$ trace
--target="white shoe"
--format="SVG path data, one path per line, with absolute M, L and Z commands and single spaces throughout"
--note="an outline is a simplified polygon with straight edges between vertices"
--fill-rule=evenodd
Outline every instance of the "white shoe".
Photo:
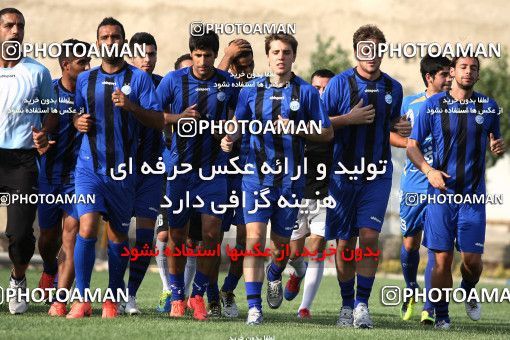
M 369 310 L 366 304 L 364 303 L 359 303 L 355 308 L 353 311 L 353 324 L 354 328 L 360 328 L 369 329 L 373 328 L 373 323 L 370 317 Z
M 220 300 L 223 307 L 222 311 L 222 315 L 228 318 L 235 318 L 239 316 L 239 313 L 238 308 L 235 301 L 235 295 L 231 292 L 226 292 L 220 291 Z
M 342 306 L 337 323 L 337 326 L 344 327 L 353 327 L 353 311 L 351 307 L 347 306 Z
M 434 326 L 435 329 L 447 330 L 450 329 L 451 323 L 445 320 L 439 320 L 441 321 L 437 321 Z
M 132 296 L 130 296 L 129 295 L 128 300 L 125 306 L 125 313 L 131 315 L 136 315 L 141 314 L 140 310 L 138 309 L 136 301 L 136 297 Z
M 18 300 L 18 290 L 20 290 L 24 293 L 27 287 L 26 276 L 20 281 L 15 280 L 11 275 L 9 283 L 9 288 L 14 290 L 16 292 L 15 296 L 9 299 L 9 310 L 11 314 L 22 314 L 26 312 L 28 308 L 28 302 L 25 300 Z
M 466 312 L 468 316 L 471 320 L 476 321 L 480 320 L 481 316 L 481 305 L 479 302 L 472 300 L 474 301 L 470 301 L 464 302 Z
M 263 320 L 263 318 L 262 311 L 255 307 L 253 307 L 249 309 L 246 324 L 249 325 L 258 325 L 262 324 Z
M 266 267 L 267 289 L 266 299 L 270 308 L 275 309 L 279 308 L 282 303 L 283 299 L 283 288 L 281 280 L 269 281 L 268 274 L 269 268 L 271 264 Z

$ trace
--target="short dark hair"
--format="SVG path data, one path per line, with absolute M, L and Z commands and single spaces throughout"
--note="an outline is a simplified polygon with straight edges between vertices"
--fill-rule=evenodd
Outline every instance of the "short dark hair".
M 181 55 L 179 58 L 178 57 L 174 64 L 174 69 L 177 70 L 180 68 L 180 64 L 184 61 L 187 60 L 192 60 L 192 58 L 190 54 L 189 53 Z
M 131 38 L 129 42 L 129 47 L 132 52 L 134 51 L 134 46 L 135 44 L 142 45 L 154 45 L 154 46 L 157 52 L 157 45 L 154 36 L 149 33 L 145 32 L 136 32 Z
M 268 36 L 265 37 L 265 51 L 267 56 L 269 54 L 270 46 L 271 42 L 279 40 L 284 42 L 290 44 L 294 55 L 296 55 L 297 51 L 298 43 L 294 36 L 285 33 L 282 33 L 278 34 L 272 34 Z
M 62 62 L 65 60 L 69 60 L 77 58 L 72 52 L 76 50 L 77 55 L 82 55 L 83 53 L 86 57 L 90 48 L 90 44 L 86 42 L 80 41 L 76 39 L 68 39 L 63 41 L 63 44 L 69 45 L 69 47 L 63 48 L 62 47 L 61 52 L 58 58 L 60 67 L 62 68 Z M 67 55 L 66 52 L 67 51 L 71 52 L 71 54 Z
M 6 14 L 16 14 L 24 18 L 23 14 L 18 9 L 14 8 L 4 8 L 0 10 L 0 20 L 2 16 Z
M 249 50 L 246 50 L 238 54 L 232 61 L 233 64 L 237 64 L 239 60 L 239 59 L 251 56 L 253 57 L 253 51 L 252 47 L 250 43 L 244 39 L 238 39 L 241 40 L 249 45 Z M 229 46 L 236 40 L 233 40 L 229 42 L 228 46 Z
M 210 30 L 206 30 L 204 25 L 201 31 L 205 34 L 198 36 L 190 35 L 189 41 L 189 45 L 190 53 L 196 50 L 212 50 L 217 56 L 219 48 L 219 37 L 214 31 Z
M 379 43 L 387 43 L 383 32 L 375 25 L 367 24 L 359 27 L 353 35 L 353 47 L 355 51 L 359 42 L 364 41 L 371 40 L 375 40 Z
M 455 68 L 458 60 L 461 58 L 468 58 L 475 59 L 477 61 L 478 67 L 478 71 L 480 68 L 480 62 L 477 56 L 468 56 L 464 57 L 462 56 L 458 56 L 460 57 L 456 57 L 452 58 L 451 65 L 449 66 Z
M 104 26 L 110 26 L 108 25 L 114 26 L 118 26 L 120 27 L 123 39 L 125 39 L 126 36 L 124 28 L 122 24 L 117 20 L 112 17 L 106 17 L 98 24 L 96 35 L 98 39 L 99 37 L 99 29 Z
M 451 62 L 448 58 L 443 56 L 431 57 L 430 55 L 426 55 L 420 62 L 420 72 L 425 86 L 428 86 L 426 78 L 426 74 L 430 74 L 433 78 L 436 74 L 436 73 L 440 71 L 444 68 L 450 66 Z
M 310 78 L 311 82 L 312 81 L 314 77 L 327 78 L 333 78 L 335 75 L 331 70 L 327 69 L 320 69 L 315 71 L 314 71 Z

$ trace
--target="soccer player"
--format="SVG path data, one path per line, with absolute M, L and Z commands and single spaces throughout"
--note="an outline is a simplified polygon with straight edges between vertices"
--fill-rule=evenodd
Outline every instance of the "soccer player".
M 214 274 L 210 279 L 210 283 L 207 289 L 209 316 L 214 317 L 219 317 L 222 315 L 229 318 L 233 318 L 238 317 L 239 313 L 235 298 L 234 291 L 242 275 L 243 269 L 243 257 L 239 257 L 236 261 L 231 261 L 228 272 L 220 291 L 218 287 L 218 277 L 221 261 L 219 257 Z M 218 67 L 230 73 L 243 84 L 248 81 L 253 73 L 254 69 L 253 51 L 250 43 L 243 39 L 237 39 L 230 42 L 225 50 L 225 54 Z M 229 208 L 224 215 L 222 223 L 222 230 L 221 241 L 223 239 L 224 232 L 228 231 L 231 225 L 236 225 L 236 243 L 235 248 L 240 251 L 245 250 L 246 240 L 246 227 L 244 222 L 243 209 L 241 204 L 236 208 Z M 234 190 L 241 203 L 242 181 L 242 174 L 237 174 L 228 176 L 228 192 L 230 196 Z M 235 152 L 231 153 L 230 157 L 240 156 L 238 164 L 241 168 L 245 165 L 246 155 L 241 154 L 242 142 L 246 147 L 249 142 L 249 135 L 245 135 L 236 145 Z
M 161 313 L 166 313 L 170 312 L 171 304 L 171 295 L 169 278 L 168 263 L 165 251 L 168 241 L 168 221 L 166 212 L 162 211 L 162 223 L 156 227 L 156 246 L 159 251 L 156 257 L 156 260 L 163 287 L 156 310 Z M 195 273 L 196 265 L 196 257 L 189 257 L 187 260 L 185 270 L 185 282 L 186 292 L 188 292 Z M 163 153 L 163 158 L 166 159 L 171 148 L 172 130 L 172 126 L 165 126 L 163 131 L 164 135 L 165 145 Z M 192 59 L 189 53 L 180 56 L 174 63 L 175 70 L 192 66 Z M 167 186 L 168 184 L 165 177 L 162 194 L 165 195 Z M 192 242 L 188 240 L 187 244 Z M 185 293 L 186 297 L 189 293 Z M 187 280 L 188 276 L 191 278 Z
M 371 60 L 360 60 L 364 42 L 369 41 L 373 44 L 385 43 L 384 33 L 375 25 L 366 25 L 359 28 L 353 35 L 353 44 L 358 66 L 343 72 L 331 79 L 322 97 L 325 112 L 329 115 L 335 131 L 332 171 L 329 184 L 329 193 L 336 201 L 336 208 L 328 208 L 326 219 L 326 239 L 337 239 L 336 264 L 342 299 L 342 305 L 337 325 L 343 327 L 372 328 L 373 324 L 369 314 L 368 303 L 378 264 L 378 257 L 363 257 L 359 263 L 343 260 L 341 255 L 348 247 L 351 251 L 355 248 L 359 235 L 359 245 L 364 253 L 369 248 L 376 254 L 378 250 L 378 238 L 382 227 L 391 188 L 392 166 L 389 139 L 391 129 L 399 129 L 400 134 L 409 135 L 411 127 L 409 122 L 399 122 L 402 99 L 402 85 L 379 69 L 383 58 L 377 55 Z M 356 299 L 354 295 L 355 278 L 356 282 Z
M 100 215 L 104 216 L 109 221 L 108 236 L 109 288 L 115 293 L 124 286 L 123 278 L 129 257 L 121 255 L 128 246 L 127 234 L 135 203 L 136 174 L 131 165 L 136 155 L 140 122 L 148 127 L 162 128 L 163 124 L 162 110 L 149 74 L 125 62 L 122 56 L 118 53 L 113 55 L 104 55 L 100 66 L 84 72 L 79 75 L 76 86 L 75 105 L 76 109 L 84 114 L 75 116 L 75 126 L 80 132 L 84 133 L 77 162 L 75 190 L 77 195 L 86 194 L 95 194 L 95 202 L 90 204 L 77 204 L 80 226 L 76 242 L 74 256 L 75 262 L 76 286 L 82 296 L 89 287 L 95 259 L 95 247 Z M 97 29 L 97 47 L 105 45 L 111 48 L 117 45 L 119 52 L 126 42 L 124 29 L 121 23 L 113 18 L 109 17 L 102 20 Z M 91 302 L 85 301 L 73 304 L 66 318 L 81 318 L 91 315 Z M 109 300 L 103 303 L 103 318 L 113 318 L 117 316 L 118 302 Z
M 419 288 L 417 282 L 417 274 L 420 258 L 419 251 L 425 216 L 426 202 L 412 201 L 417 195 L 427 194 L 428 182 L 426 178 L 414 165 L 410 160 L 406 161 L 400 184 L 400 220 L 403 243 L 400 251 L 402 270 L 407 288 L 412 289 Z M 423 81 L 426 87 L 425 91 L 405 97 L 402 104 L 401 115 L 410 120 L 412 125 L 417 121 L 420 109 L 426 99 L 437 93 L 449 90 L 451 86 L 450 67 L 450 60 L 445 57 L 435 57 L 425 56 L 420 63 L 420 70 Z M 434 309 L 428 298 L 423 307 L 420 323 L 430 325 L 434 323 Z M 410 320 L 414 310 L 415 301 L 412 297 L 403 302 L 400 313 L 403 320 Z M 428 260 L 425 272 L 425 289 L 430 290 L 430 275 L 435 262 L 434 253 L 428 249 Z M 430 135 L 420 147 L 423 154 L 428 163 L 432 165 L 432 141 Z M 395 132 L 391 132 L 390 141 L 391 145 L 402 148 L 406 148 L 408 138 L 402 137 Z
M 148 164 L 152 169 L 156 169 L 158 158 L 162 156 L 163 140 L 162 132 L 158 129 L 141 126 L 139 132 L 139 138 L 136 156 L 136 163 L 137 176 L 135 194 L 134 216 L 136 217 L 136 236 L 135 247 L 139 252 L 143 251 L 143 247 L 147 245 L 152 249 L 155 225 L 158 214 L 161 197 L 161 189 L 163 185 L 163 176 L 155 174 L 142 174 L 141 170 L 144 163 Z M 161 76 L 153 73 L 157 60 L 157 45 L 155 39 L 151 34 L 144 32 L 138 32 L 133 35 L 129 41 L 130 50 L 134 51 L 136 45 L 145 46 L 145 56 L 137 56 L 133 54 L 131 61 L 132 65 L 148 73 L 152 79 L 154 87 L 158 86 L 162 78 Z M 147 256 L 141 256 L 135 261 L 130 261 L 128 287 L 129 295 L 127 303 L 121 302 L 119 306 L 119 314 L 126 313 L 130 315 L 141 314 L 136 302 L 136 295 L 150 263 L 151 257 Z
M 81 136 L 73 125 L 74 109 L 74 98 L 77 77 L 80 73 L 90 69 L 90 57 L 85 56 L 90 44 L 69 38 L 62 43 L 70 46 L 69 51 L 76 49 L 77 54 L 83 57 L 77 57 L 72 54 L 67 55 L 64 49 L 59 57 L 59 62 L 62 73 L 62 78 L 53 80 L 53 86 L 58 103 L 57 108 L 59 113 L 58 128 L 58 133 L 54 135 L 55 145 L 49 145 L 47 151 L 41 156 L 39 178 L 39 193 L 47 195 L 73 196 L 75 191 L 75 178 L 74 173 L 78 150 L 81 140 Z M 61 204 L 55 204 L 39 203 L 38 208 L 38 216 L 40 231 L 38 246 L 43 262 L 43 271 L 39 284 L 39 288 L 52 288 L 58 269 L 56 258 L 61 246 L 64 254 L 58 277 L 58 288 L 70 289 L 74 279 L 74 246 L 79 227 L 79 221 L 75 205 L 69 203 Z M 48 314 L 52 316 L 65 316 L 67 312 L 66 303 L 56 301 L 51 304 Z M 59 242 L 60 233 L 63 241 Z
M 306 183 L 303 200 L 309 200 L 308 206 L 300 210 L 291 238 L 289 263 L 294 269 L 285 287 L 284 296 L 287 300 L 291 301 L 298 295 L 301 283 L 304 278 L 304 289 L 302 301 L 297 314 L 298 318 L 311 318 L 310 308 L 321 283 L 324 270 L 324 260 L 313 260 L 307 263 L 300 254 L 303 254 L 306 239 L 309 235 L 307 249 L 318 259 L 323 258 L 323 252 L 326 246 L 325 235 L 325 226 L 326 208 L 317 209 L 319 201 L 327 197 L 328 191 L 329 169 L 331 168 L 332 150 L 332 143 L 322 143 L 307 141 L 305 145 L 305 156 L 308 162 L 308 173 L 306 177 Z M 322 95 L 330 79 L 334 77 L 334 73 L 326 69 L 318 69 L 311 75 L 311 83 Z M 326 169 L 327 177 L 320 181 L 316 180 L 321 176 L 317 169 L 322 164 Z
M 222 214 L 212 207 L 228 202 L 226 175 L 215 174 L 209 181 L 203 176 L 211 176 L 213 167 L 227 165 L 227 156 L 221 149 L 217 137 L 210 131 L 203 131 L 192 136 L 187 135 L 177 127 L 177 132 L 173 136 L 169 161 L 165 162 L 170 176 L 174 175 L 174 171 L 181 170 L 183 163 L 191 164 L 192 170 L 187 173 L 178 175 L 172 185 L 167 186 L 167 196 L 173 206 L 168 211 L 169 231 L 169 246 L 172 253 L 177 249 L 182 249 L 188 233 L 187 226 L 192 209 L 189 205 L 197 205 L 196 200 L 201 199 L 203 204 L 195 209 L 201 214 L 203 245 L 205 249 L 215 250 L 220 243 L 221 223 Z M 236 81 L 228 73 L 215 68 L 214 64 L 219 48 L 219 38 L 214 32 L 205 32 L 204 36 L 190 36 L 189 47 L 193 62 L 191 67 L 169 73 L 163 79 L 157 89 L 158 97 L 162 99 L 164 109 L 170 111 L 168 123 L 176 125 L 182 117 L 189 121 L 208 120 L 213 123 L 228 119 L 228 110 L 234 110 L 238 92 L 234 86 L 217 87 L 224 82 L 230 84 Z M 197 269 L 194 280 L 191 296 L 188 300 L 187 306 L 193 310 L 195 319 L 202 320 L 207 319 L 207 312 L 203 297 L 219 253 L 214 256 L 200 257 L 197 261 Z M 172 295 L 171 317 L 182 317 L 185 311 L 184 292 L 184 268 L 186 257 L 181 256 L 168 257 Z M 183 209 L 178 213 L 172 213 L 181 204 Z M 182 203 L 189 194 L 190 202 Z
M 407 156 L 426 177 L 430 184 L 428 194 L 436 199 L 440 195 L 458 195 L 462 197 L 462 203 L 432 200 L 428 203 L 424 229 L 423 245 L 435 252 L 435 264 L 431 277 L 431 288 L 451 288 L 453 284 L 451 270 L 454 254 L 454 244 L 461 253 L 462 262 L 460 267 L 462 276 L 461 288 L 466 289 L 466 297 L 475 287 L 483 270 L 481 256 L 484 246 L 486 219 L 485 204 L 475 201 L 475 197 L 485 195 L 485 152 L 488 142 L 493 153 L 502 156 L 506 149 L 500 133 L 499 107 L 494 99 L 474 91 L 474 86 L 479 78 L 480 63 L 476 57 L 457 57 L 452 60 L 450 71 L 453 81 L 451 90 L 437 94 L 427 99 L 421 108 L 407 146 Z M 439 302 L 433 302 L 436 315 L 435 328 L 450 329 L 450 320 L 448 312 L 448 303 L 445 296 L 446 292 L 442 290 Z M 474 300 L 467 300 L 465 306 L 467 315 L 473 320 L 479 320 L 481 316 L 481 304 Z M 432 138 L 433 163 L 429 165 L 420 148 L 430 134 Z
M 247 232 L 246 249 L 252 252 L 258 247 L 265 249 L 267 225 L 271 220 L 271 237 L 272 259 L 265 272 L 268 280 L 267 293 L 267 301 L 270 308 L 278 308 L 283 301 L 282 275 L 288 259 L 285 253 L 285 247 L 289 244 L 292 231 L 298 212 L 298 207 L 281 207 L 277 204 L 282 198 L 291 202 L 299 200 L 304 187 L 304 177 L 297 167 L 303 164 L 304 138 L 317 141 L 327 141 L 331 139 L 333 132 L 328 118 L 321 113 L 319 91 L 292 72 L 292 65 L 295 61 L 298 43 L 293 36 L 286 34 L 273 34 L 265 38 L 265 49 L 272 76 L 258 78 L 249 83 L 254 86 L 246 86 L 241 90 L 233 122 L 238 125 L 240 121 L 260 121 L 263 127 L 269 123 L 279 125 L 291 121 L 295 123 L 305 122 L 309 128 L 312 122 L 322 124 L 319 132 L 310 128 L 306 135 L 285 133 L 279 129 L 277 134 L 251 134 L 248 149 L 240 151 L 247 154 L 246 164 L 251 164 L 254 172 L 243 176 L 242 189 L 245 200 L 243 209 Z M 264 276 L 264 257 L 247 256 L 243 263 L 247 297 L 249 308 L 247 325 L 259 325 L 263 322 L 261 293 Z M 222 141 L 223 150 L 230 152 L 234 142 L 240 138 L 240 126 L 236 134 L 225 136 Z M 272 168 L 288 162 L 287 170 L 280 166 L 280 174 L 272 174 L 262 169 L 268 166 Z M 264 207 L 259 207 L 259 193 L 267 202 Z
M 2 8 L 0 12 L 0 42 L 2 50 L 0 56 L 0 192 L 23 195 L 36 194 L 38 190 L 37 179 L 38 175 L 37 158 L 37 148 L 41 151 L 48 146 L 47 132 L 55 132 L 59 116 L 53 112 L 54 104 L 46 104 L 55 98 L 50 74 L 47 68 L 31 58 L 21 56 L 21 50 L 11 47 L 23 43 L 25 23 L 23 14 L 15 8 Z M 7 212 L 6 235 L 9 241 L 9 257 L 13 265 L 8 286 L 16 291 L 27 288 L 25 273 L 35 248 L 35 239 L 33 233 L 33 226 L 37 205 L 18 201 L 8 205 L 8 195 L 1 198 L 2 205 L 7 201 Z M 26 301 L 15 296 L 9 300 L 9 310 L 11 314 L 22 314 L 29 308 Z

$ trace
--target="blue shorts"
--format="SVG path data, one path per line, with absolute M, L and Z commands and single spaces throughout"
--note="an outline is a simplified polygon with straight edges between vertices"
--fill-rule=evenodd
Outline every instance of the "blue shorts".
M 87 169 L 77 168 L 76 170 L 75 189 L 76 195 L 82 195 L 93 194 L 95 198 L 95 202 L 90 204 L 80 203 L 76 205 L 79 216 L 93 212 L 100 212 L 109 222 L 111 227 L 119 232 L 124 233 L 128 232 L 134 204 L 135 194 L 136 175 L 129 175 L 123 180 L 115 180 L 107 175 L 98 174 Z
M 426 200 L 419 200 L 418 197 L 422 193 L 417 193 L 400 191 L 400 227 L 403 238 L 404 237 L 414 236 L 421 231 L 423 231 L 424 227 L 425 213 L 427 204 Z
M 383 223 L 391 189 L 391 179 L 380 179 L 372 181 L 368 181 L 361 184 L 355 184 L 339 180 L 333 176 L 330 180 L 329 189 L 329 193 L 336 202 L 335 208 L 327 209 L 325 237 L 329 240 L 334 239 L 346 240 L 358 236 L 360 228 L 369 228 L 380 232 L 382 228 Z
M 168 221 L 170 228 L 183 228 L 190 218 L 193 203 L 197 203 L 196 196 L 200 197 L 204 204 L 203 207 L 196 207 L 195 210 L 200 213 L 215 216 L 222 219 L 224 214 L 214 212 L 211 205 L 214 204 L 217 210 L 219 205 L 224 204 L 228 201 L 227 184 L 227 180 L 226 176 L 216 176 L 211 180 L 202 180 L 197 173 L 193 173 L 179 176 L 167 186 L 167 191 L 166 195 L 173 205 L 168 210 Z M 186 201 L 187 192 L 189 192 L 189 207 Z M 175 214 L 173 210 L 181 210 Z M 182 211 L 180 208 L 182 201 Z
M 244 225 L 244 216 L 242 202 L 242 176 L 237 176 L 233 177 L 228 177 L 228 195 L 237 197 L 239 201 L 239 205 L 235 208 L 228 208 L 223 217 L 222 224 L 222 228 L 225 232 L 230 230 L 230 225 Z M 235 190 L 235 194 L 231 193 Z
M 161 201 L 161 192 L 163 184 L 163 177 L 159 175 L 141 175 L 137 175 L 136 184 L 135 195 L 134 212 L 133 216 L 151 219 L 155 221 L 158 215 Z
M 440 251 L 452 251 L 455 244 L 457 250 L 462 252 L 475 253 L 483 253 L 485 237 L 486 221 L 486 212 L 484 204 L 428 203 L 427 208 L 424 232 L 423 245 L 429 249 Z
M 63 212 L 75 219 L 79 221 L 78 213 L 76 209 L 76 205 L 67 203 L 61 204 L 60 203 L 48 204 L 43 201 L 43 202 L 39 204 L 37 210 L 39 227 L 42 229 L 50 229 L 61 225 L 61 221 L 63 216 Z M 47 182 L 39 180 L 39 194 L 50 195 L 56 196 L 60 195 L 63 200 L 68 195 L 70 199 L 75 193 L 75 183 L 63 184 L 58 184 L 54 185 Z
M 245 197 L 245 205 L 243 210 L 244 214 L 244 221 L 246 224 L 254 222 L 258 222 L 267 223 L 271 220 L 271 231 L 282 237 L 290 238 L 293 231 L 299 210 L 299 208 L 289 208 L 291 207 L 280 208 L 277 201 L 283 196 L 289 203 L 293 204 L 295 200 L 301 201 L 303 190 L 262 186 L 257 184 L 246 181 L 242 181 L 242 187 Z M 266 193 L 265 196 L 270 203 L 270 207 L 259 207 L 255 212 L 255 202 L 259 200 L 259 204 L 264 204 L 260 194 L 261 192 Z

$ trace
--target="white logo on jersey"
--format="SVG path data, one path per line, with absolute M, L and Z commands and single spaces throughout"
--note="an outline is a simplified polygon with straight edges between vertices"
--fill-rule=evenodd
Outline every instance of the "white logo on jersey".
M 481 115 L 477 115 L 475 118 L 476 123 L 481 124 L 479 125 L 483 124 L 484 120 L 483 116 Z
M 293 100 L 291 101 L 289 106 L 292 111 L 296 111 L 299 110 L 300 106 L 300 104 L 297 100 Z
M 385 100 L 387 104 L 391 104 L 392 102 L 392 98 L 391 94 L 386 94 L 385 96 Z
M 217 95 L 217 100 L 221 102 L 223 102 L 225 100 L 226 96 L 225 92 L 218 92 Z
M 123 93 L 127 96 L 130 94 L 132 89 L 131 89 L 130 85 L 126 84 L 127 85 L 122 86 L 121 91 Z
M 115 86 L 117 84 L 114 82 L 103 81 L 102 84 L 105 85 L 111 85 Z

